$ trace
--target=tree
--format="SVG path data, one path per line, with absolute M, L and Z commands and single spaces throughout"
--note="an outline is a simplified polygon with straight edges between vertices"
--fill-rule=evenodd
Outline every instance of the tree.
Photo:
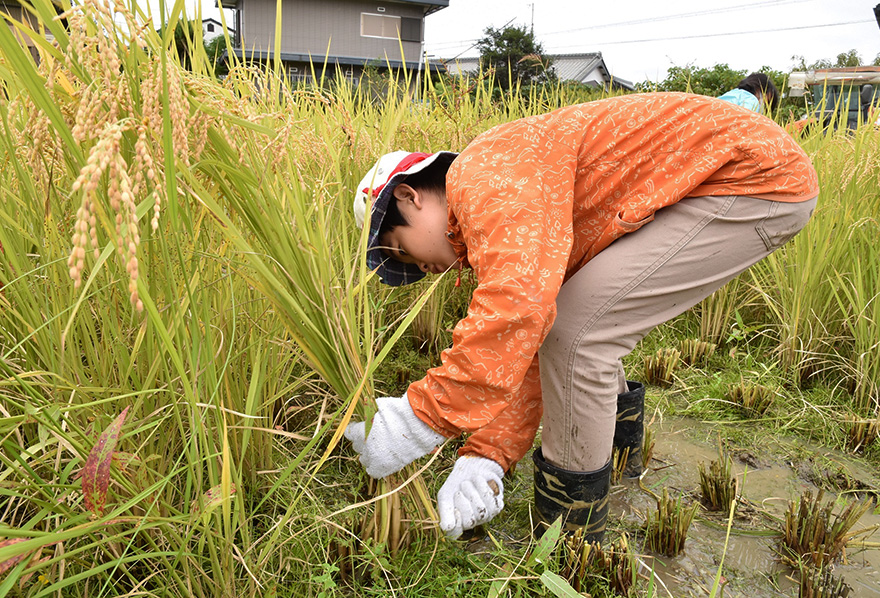
M 852 49 L 847 52 L 838 54 L 836 62 L 834 66 L 837 67 L 854 67 L 862 65 L 861 57 L 855 49 Z
M 682 67 L 674 66 L 668 69 L 666 79 L 656 84 L 650 83 L 639 83 L 638 87 L 640 91 L 668 91 L 689 92 L 703 95 L 718 96 L 736 87 L 739 82 L 749 73 L 745 70 L 737 70 L 733 69 L 725 63 L 715 65 L 711 68 L 697 67 L 691 64 Z
M 223 55 L 228 49 L 225 35 L 221 35 L 214 38 L 205 45 L 205 50 L 209 61 L 214 67 L 214 72 L 215 76 L 220 77 L 227 75 L 229 71 L 228 62 L 228 56 L 224 61 Z
M 186 21 L 177 21 L 174 26 L 173 33 L 174 47 L 179 58 L 180 65 L 188 71 L 191 67 L 192 46 L 203 43 L 203 33 L 202 28 L 199 22 L 195 20 L 190 20 Z M 165 34 L 165 27 L 160 27 L 156 32 L 163 38 Z
M 865 65 L 860 55 L 856 49 L 851 49 L 846 52 L 838 54 L 835 60 L 825 59 L 818 60 L 808 65 L 803 56 L 799 55 L 791 56 L 794 63 L 794 70 L 805 71 L 819 69 L 853 67 L 861 66 Z M 880 66 L 880 53 L 873 61 L 873 66 Z
M 522 85 L 545 83 L 556 78 L 552 71 L 552 61 L 545 56 L 542 45 L 536 41 L 534 34 L 524 26 L 517 27 L 508 26 L 500 29 L 489 27 L 484 30 L 485 37 L 481 38 L 476 45 L 480 52 L 481 65 L 484 70 L 494 69 L 496 82 L 502 90 L 507 90 L 518 83 Z

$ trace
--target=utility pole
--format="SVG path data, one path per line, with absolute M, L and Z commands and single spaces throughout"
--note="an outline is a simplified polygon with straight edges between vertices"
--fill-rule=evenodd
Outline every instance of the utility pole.
M 531 8 L 531 35 L 534 36 L 534 12 L 535 4 L 534 2 L 530 4 Z M 875 9 L 875 14 L 880 15 L 880 13 L 878 13 L 878 9 L 880 9 L 880 3 Z M 880 16 L 878 16 L 878 23 L 880 23 Z

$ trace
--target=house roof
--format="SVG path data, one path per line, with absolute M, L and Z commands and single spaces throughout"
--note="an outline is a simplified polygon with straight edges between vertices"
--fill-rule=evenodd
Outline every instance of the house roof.
M 216 19 L 212 18 L 202 18 L 202 25 L 209 24 L 213 24 L 217 26 L 222 27 L 222 22 Z M 227 21 L 227 28 L 230 33 L 234 33 L 234 27 Z
M 604 62 L 601 52 L 592 53 L 564 54 L 545 54 L 545 57 L 552 60 L 554 70 L 559 79 L 565 81 L 577 81 L 588 84 L 595 81 L 589 78 L 590 74 L 598 70 L 604 82 L 610 83 L 613 87 L 631 90 L 635 88 L 631 82 L 611 75 Z M 478 70 L 480 57 L 467 57 L 447 60 L 442 60 L 447 67 L 447 71 L 451 74 L 459 74 L 465 72 Z
M 313 63 L 316 70 L 320 70 L 324 64 L 346 66 L 374 66 L 381 69 L 386 68 L 398 69 L 404 67 L 412 71 L 421 71 L 424 67 L 424 63 L 409 61 L 405 62 L 398 60 L 365 58 L 361 57 L 332 56 L 318 57 L 307 54 L 281 52 L 280 57 L 283 62 L 292 62 Z M 230 49 L 237 57 L 252 60 L 266 61 L 273 57 L 273 52 L 258 50 L 243 50 L 239 48 Z M 443 70 L 441 66 L 429 63 L 428 68 L 433 72 L 439 72 Z
M 426 7 L 425 16 L 449 6 L 449 0 L 392 0 L 400 3 L 422 5 Z
M 422 5 L 425 9 L 424 14 L 428 15 L 438 11 L 449 6 L 449 0 L 389 0 L 391 1 L 406 4 Z M 233 0 L 224 2 L 222 8 L 227 8 L 236 9 L 241 0 Z M 221 8 L 221 0 L 214 0 L 214 8 Z M 61 0 L 52 0 L 60 3 Z M 4 0 L 0 0 L 1 4 Z

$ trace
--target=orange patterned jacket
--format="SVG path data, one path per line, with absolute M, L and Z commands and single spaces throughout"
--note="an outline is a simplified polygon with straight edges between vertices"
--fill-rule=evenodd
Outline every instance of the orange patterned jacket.
M 409 401 L 418 417 L 445 435 L 472 434 L 459 452 L 491 458 L 506 470 L 531 448 L 542 414 L 542 408 L 537 351 L 555 319 L 555 299 L 563 282 L 614 240 L 650 222 L 657 210 L 691 196 L 744 195 L 786 202 L 804 201 L 818 195 L 818 178 L 806 154 L 784 129 L 762 115 L 716 98 L 678 93 L 652 93 L 623 96 L 562 108 L 553 112 L 500 125 L 477 137 L 454 161 L 447 176 L 448 234 L 465 266 L 473 267 L 478 281 L 467 315 L 454 329 L 452 346 L 441 354 L 442 363 L 408 388 Z

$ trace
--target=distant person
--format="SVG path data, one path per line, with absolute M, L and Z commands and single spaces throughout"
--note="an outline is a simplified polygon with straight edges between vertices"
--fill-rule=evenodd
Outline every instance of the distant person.
M 723 94 L 719 98 L 744 107 L 759 113 L 773 113 L 778 107 L 780 99 L 778 90 L 770 78 L 765 73 L 752 73 L 738 83 L 737 87 Z
M 880 116 L 874 104 L 874 86 L 868 83 L 863 85 L 860 90 L 860 100 L 859 98 L 862 123 L 869 123 L 873 120 L 876 120 L 875 125 L 880 125 Z

